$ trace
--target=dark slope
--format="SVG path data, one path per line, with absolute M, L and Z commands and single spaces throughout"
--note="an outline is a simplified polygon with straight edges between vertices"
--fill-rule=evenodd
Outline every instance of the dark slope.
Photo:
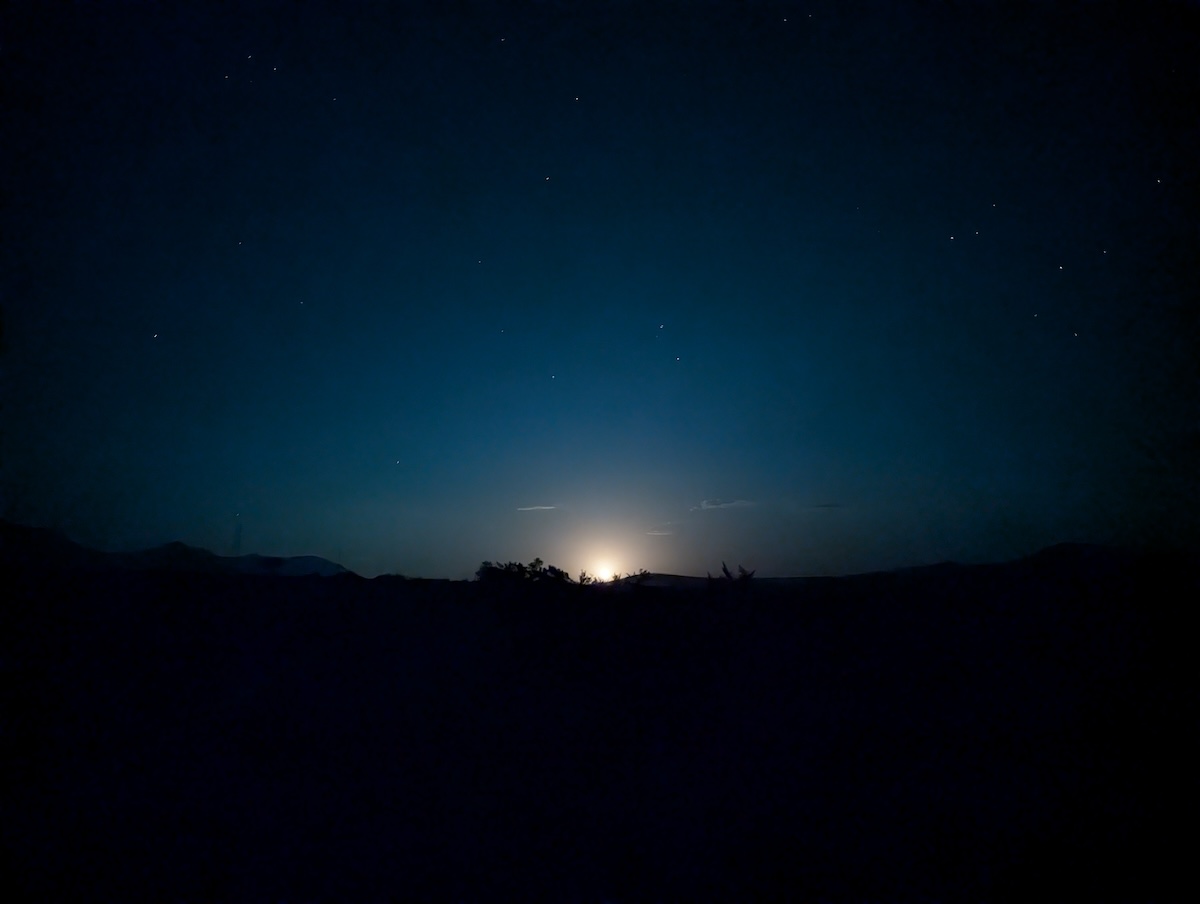
M 1076 546 L 1005 565 L 947 568 L 710 592 L 490 592 L 475 584 L 42 569 L 5 564 L 1 652 L 5 741 L 3 847 L 20 897 L 49 900 L 730 900 L 768 897 L 1003 900 L 1026 896 L 1120 900 L 1178 899 L 1193 882 L 1186 826 L 1196 806 L 1195 691 L 1184 619 L 1200 588 L 1186 564 Z

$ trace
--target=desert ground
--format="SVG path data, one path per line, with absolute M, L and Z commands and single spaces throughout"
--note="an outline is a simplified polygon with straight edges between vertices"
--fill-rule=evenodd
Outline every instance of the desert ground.
M 39 534 L 7 524 L 0 559 L 0 695 L 4 742 L 3 841 L 11 900 L 328 901 L 1015 900 L 1184 900 L 1193 892 L 1197 696 L 1188 617 L 1200 595 L 1193 563 L 1179 557 L 1084 546 L 1059 546 L 1019 561 L 811 580 L 689 583 L 660 578 L 641 587 L 489 586 L 484 583 L 227 573 L 67 550 Z

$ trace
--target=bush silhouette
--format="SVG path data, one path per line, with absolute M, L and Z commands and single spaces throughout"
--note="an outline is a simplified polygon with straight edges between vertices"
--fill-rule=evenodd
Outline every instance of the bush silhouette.
M 732 586 L 747 587 L 754 576 L 755 570 L 747 571 L 740 563 L 737 567 L 738 575 L 735 577 L 726 564 L 722 562 L 722 577 L 716 577 L 707 572 L 708 586 L 712 589 Z
M 484 560 L 474 575 L 480 583 L 498 586 L 566 586 L 585 587 L 605 582 L 598 577 L 581 570 L 577 579 L 572 579 L 565 570 L 545 563 L 538 557 L 527 564 L 519 562 L 500 563 Z M 645 568 L 637 572 L 614 577 L 612 582 L 630 582 L 639 586 L 650 574 Z
M 538 557 L 527 564 L 519 562 L 496 563 L 485 560 L 475 573 L 476 579 L 483 583 L 502 584 L 551 584 L 564 585 L 573 583 L 567 572 L 552 565 L 547 565 Z

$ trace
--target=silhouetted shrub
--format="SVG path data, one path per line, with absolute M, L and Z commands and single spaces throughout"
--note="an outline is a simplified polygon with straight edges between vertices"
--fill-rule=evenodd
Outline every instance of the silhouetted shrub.
M 561 585 L 573 583 L 565 570 L 546 564 L 538 557 L 527 564 L 518 562 L 496 563 L 485 560 L 476 572 L 476 579 L 483 583 L 528 584 L 540 583 Z
M 738 573 L 736 577 L 728 568 L 726 564 L 722 562 L 722 577 L 715 577 L 709 572 L 707 576 L 709 589 L 719 589 L 732 586 L 747 587 L 756 571 L 748 571 L 741 565 L 736 566 Z
M 485 559 L 475 573 L 476 578 L 480 583 L 508 586 L 532 586 L 555 587 L 572 586 L 581 588 L 604 583 L 603 579 L 581 570 L 577 579 L 572 579 L 565 570 L 552 565 L 547 565 L 538 557 L 527 564 L 517 562 L 497 563 Z M 645 568 L 637 572 L 613 577 L 612 583 L 629 582 L 638 586 L 651 575 Z

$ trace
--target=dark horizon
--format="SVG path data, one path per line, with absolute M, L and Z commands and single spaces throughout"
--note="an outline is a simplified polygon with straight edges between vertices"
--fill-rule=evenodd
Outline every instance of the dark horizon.
M 469 578 L 482 561 L 542 559 L 567 570 L 702 574 L 737 562 L 763 576 L 846 574 L 928 564 L 1011 560 L 1057 543 L 1195 545 L 1200 534 L 1200 330 L 1196 246 L 1200 15 L 1196 3 L 983 3 L 945 8 L 916 3 L 683 3 L 397 4 L 354 9 L 317 0 L 178 7 L 7 5 L 0 74 L 8 90 L 1 213 L 0 518 L 56 527 L 83 544 L 124 551 L 179 541 L 221 554 L 318 555 L 361 574 Z
M 0 570 L 6 591 L 0 646 L 6 736 L 7 802 L 0 838 L 13 863 L 15 900 L 135 900 L 703 901 L 800 900 L 845 901 L 1175 900 L 1194 879 L 1192 837 L 1181 829 L 1196 810 L 1196 694 L 1189 615 L 1200 590 L 1195 561 L 1070 549 L 1020 563 L 790 582 L 665 582 L 584 588 L 517 574 L 473 582 L 291 578 L 281 562 L 234 570 L 189 566 L 186 551 L 167 550 L 174 566 L 125 561 L 45 568 L 0 521 Z
M 702 586 L 755 584 L 781 585 L 790 582 L 804 583 L 816 578 L 845 578 L 882 577 L 924 572 L 932 578 L 946 567 L 1018 567 L 1030 561 L 1105 564 L 1147 562 L 1170 568 L 1181 561 L 1194 561 L 1196 548 L 1118 546 L 1073 542 L 1057 543 L 1011 559 L 980 562 L 943 561 L 833 575 L 766 575 L 735 562 L 720 561 L 712 568 L 693 574 L 644 570 L 571 572 L 537 556 L 528 560 L 482 560 L 471 574 L 459 578 L 390 572 L 362 576 L 331 558 L 306 554 L 282 557 L 255 552 L 223 551 L 194 546 L 177 540 L 142 549 L 104 550 L 76 542 L 55 528 L 20 524 L 0 518 L 0 563 L 10 568 L 69 573 L 78 569 L 97 573 L 111 571 L 215 572 L 283 577 L 348 575 L 369 580 L 379 577 L 421 582 L 498 582 L 510 586 L 538 582 L 596 586 L 621 583 L 638 587 L 693 589 Z

